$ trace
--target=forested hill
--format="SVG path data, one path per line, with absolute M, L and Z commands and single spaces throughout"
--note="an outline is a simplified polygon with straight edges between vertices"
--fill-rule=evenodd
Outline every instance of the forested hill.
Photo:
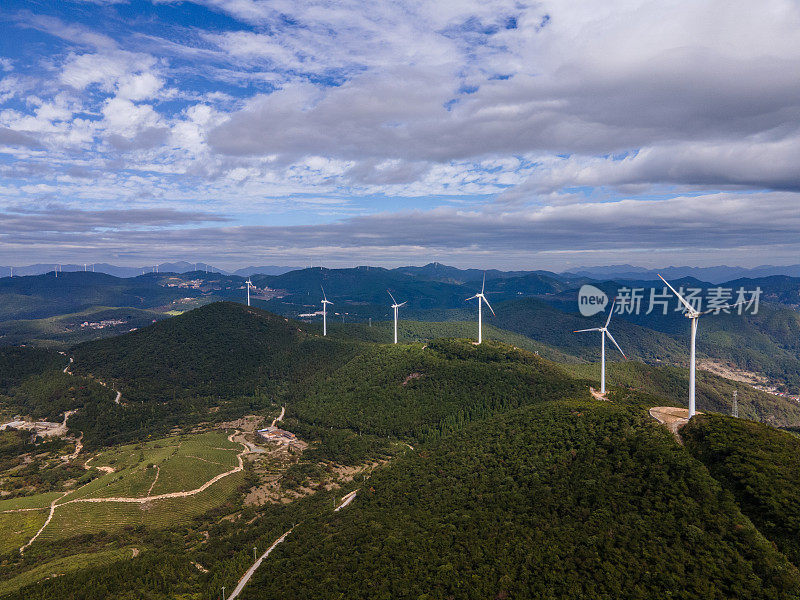
M 324 338 L 304 332 L 304 324 L 261 310 L 230 302 L 219 302 L 204 306 L 181 315 L 121 336 L 81 344 L 73 349 L 74 372 L 95 377 L 113 385 L 122 392 L 127 400 L 137 402 L 157 402 L 190 396 L 215 396 L 224 397 L 274 393 L 282 384 L 308 375 L 310 371 L 345 362 L 357 348 L 356 344 Z
M 301 524 L 260 568 L 242 596 L 247 599 L 296 598 L 474 599 L 501 598 L 571 599 L 624 598 L 797 598 L 800 594 L 800 573 L 742 513 L 730 494 L 663 428 L 654 423 L 642 409 L 602 403 L 553 401 L 549 403 L 530 405 L 475 424 L 424 449 L 410 453 L 375 473 L 349 510 Z

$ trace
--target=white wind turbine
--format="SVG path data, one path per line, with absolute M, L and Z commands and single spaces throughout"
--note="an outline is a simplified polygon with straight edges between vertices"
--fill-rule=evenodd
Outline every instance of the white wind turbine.
M 253 286 L 252 282 L 249 277 L 248 279 L 245 283 L 247 288 L 247 306 L 251 306 L 250 295 L 250 291 L 252 284 Z
M 599 328 L 593 328 L 573 331 L 575 332 L 573 333 L 597 331 L 601 333 L 601 388 L 600 393 L 604 395 L 606 391 L 605 382 L 605 339 L 608 335 L 609 340 L 614 344 L 626 360 L 626 356 L 611 334 L 608 330 L 608 326 L 612 317 L 615 299 L 609 310 L 608 318 L 604 326 Z
M 697 310 L 686 300 L 659 274 L 659 278 L 664 282 L 686 308 L 685 316 L 691 320 L 690 329 L 690 357 L 688 418 L 692 418 L 695 414 L 695 360 L 696 354 L 695 347 L 697 326 L 699 317 L 713 312 L 716 313 L 723 309 L 729 309 L 744 303 L 745 301 L 738 302 L 732 305 L 724 305 L 708 310 L 701 312 Z
M 333 305 L 333 303 L 327 300 L 324 290 L 324 287 L 320 286 L 323 294 L 322 304 L 323 306 L 323 336 L 327 336 L 327 305 L 329 304 Z
M 407 303 L 407 301 L 398 304 L 397 302 L 389 290 L 386 291 L 390 296 L 393 302 L 392 307 L 394 310 L 394 344 L 398 344 L 398 309 Z
M 478 344 L 482 344 L 482 304 L 484 301 L 494 316 L 495 314 L 484 294 L 485 284 L 485 272 L 484 274 L 481 292 L 465 300 L 466 301 L 474 299 L 478 299 Z

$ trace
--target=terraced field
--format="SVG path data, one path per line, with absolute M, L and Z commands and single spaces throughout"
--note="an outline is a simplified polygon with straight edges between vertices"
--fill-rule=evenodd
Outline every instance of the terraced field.
M 61 496 L 62 492 L 49 492 L 30 496 L 26 496 L 0 501 L 0 513 L 13 510 L 36 508 L 48 508 L 53 500 Z
M 0 554 L 10 552 L 19 548 L 31 538 L 45 522 L 48 512 L 47 508 L 39 510 L 27 510 L 23 512 L 0 513 L 0 531 L 3 533 L 0 536 Z
M 181 524 L 227 501 L 243 479 L 239 456 L 243 446 L 229 440 L 223 432 L 209 432 L 201 434 L 178 436 L 114 448 L 89 459 L 87 468 L 98 468 L 103 474 L 85 485 L 66 494 L 56 492 L 0 501 L 0 530 L 10 533 L 0 538 L 0 553 L 19 548 L 38 533 L 49 515 L 51 503 L 56 502 L 52 518 L 40 532 L 37 541 L 55 541 L 86 533 L 116 530 L 123 527 L 141 525 L 153 528 L 170 527 Z
M 224 433 L 210 432 L 202 434 L 161 439 L 141 444 L 123 446 L 104 452 L 91 460 L 88 466 L 113 469 L 114 472 L 107 473 L 63 498 L 58 504 L 62 504 L 78 499 L 124 497 L 140 498 L 167 493 L 180 492 L 198 488 L 218 474 L 228 471 L 237 465 L 237 453 L 241 450 L 241 446 L 228 440 Z
M 36 541 L 51 542 L 82 534 L 103 531 L 111 532 L 125 527 L 143 525 L 149 528 L 165 528 L 178 526 L 188 523 L 191 519 L 225 503 L 232 496 L 238 485 L 242 483 L 244 475 L 241 471 L 222 479 L 202 492 L 191 496 L 158 500 L 142 503 L 108 502 L 77 502 L 59 506 L 55 512 L 52 520 Z

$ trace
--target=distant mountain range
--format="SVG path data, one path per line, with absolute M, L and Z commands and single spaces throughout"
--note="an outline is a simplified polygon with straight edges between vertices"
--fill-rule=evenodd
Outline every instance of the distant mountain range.
M 681 266 L 672 266 L 659 269 L 650 269 L 624 264 L 620 265 L 589 267 L 560 274 L 563 275 L 580 276 L 604 280 L 612 279 L 657 280 L 659 274 L 668 279 L 678 279 L 686 277 L 691 277 L 698 280 L 716 284 L 742 278 L 757 278 L 781 275 L 800 277 L 800 264 L 783 266 L 764 265 L 752 268 L 729 266 L 695 267 Z
M 51 272 L 57 267 L 63 272 L 69 272 L 92 271 L 126 278 L 154 272 L 165 273 L 183 273 L 195 271 L 211 272 L 246 277 L 254 274 L 279 275 L 295 269 L 294 267 L 270 265 L 264 266 L 250 266 L 232 271 L 228 271 L 203 262 L 191 263 L 184 261 L 161 263 L 157 265 L 148 265 L 140 267 L 119 266 L 106 263 L 80 264 L 68 264 L 40 263 L 24 266 L 0 266 L 0 277 L 10 275 L 19 276 L 38 275 Z
M 480 269 L 462 269 L 435 262 L 420 266 L 407 266 L 385 270 L 422 279 L 460 285 L 466 282 L 481 280 L 485 272 L 486 279 L 507 279 L 536 275 L 546 278 L 574 280 L 585 278 L 604 280 L 656 280 L 660 274 L 669 279 L 689 277 L 702 281 L 715 284 L 742 278 L 758 278 L 779 275 L 800 277 L 800 264 L 782 266 L 766 265 L 750 268 L 723 265 L 708 267 L 671 266 L 658 269 L 648 269 L 627 264 L 589 267 L 559 273 L 543 270 L 527 270 L 505 271 L 491 269 L 484 271 Z M 246 277 L 258 274 L 276 276 L 304 268 L 275 265 L 250 266 L 230 271 L 201 262 L 176 261 L 138 267 L 119 266 L 106 263 L 58 265 L 62 272 L 87 271 L 101 272 L 119 277 L 133 277 L 146 273 L 185 273 L 195 271 L 211 272 Z M 39 263 L 25 266 L 0 266 L 0 277 L 10 275 L 13 270 L 14 275 L 36 275 L 52 272 L 57 265 L 51 263 Z M 380 268 L 364 266 L 360 269 Z

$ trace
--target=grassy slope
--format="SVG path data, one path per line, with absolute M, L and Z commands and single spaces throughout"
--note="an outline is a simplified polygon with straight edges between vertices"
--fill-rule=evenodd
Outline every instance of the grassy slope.
M 44 523 L 48 514 L 47 508 L 41 510 L 20 512 L 14 513 L 0 513 L 0 530 L 3 534 L 0 538 L 0 555 L 18 550 L 23 544 L 29 540 Z

